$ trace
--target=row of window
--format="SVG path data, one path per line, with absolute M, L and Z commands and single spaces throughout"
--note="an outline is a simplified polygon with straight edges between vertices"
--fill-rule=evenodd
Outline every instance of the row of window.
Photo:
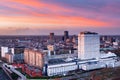
M 48 67 L 48 73 L 51 74 L 56 74 L 66 72 L 77 69 L 77 65 L 72 65 L 74 66 L 69 65 L 71 66 L 63 67 L 65 66 L 61 67 L 56 68 L 58 67 L 54 68 L 49 69 Z

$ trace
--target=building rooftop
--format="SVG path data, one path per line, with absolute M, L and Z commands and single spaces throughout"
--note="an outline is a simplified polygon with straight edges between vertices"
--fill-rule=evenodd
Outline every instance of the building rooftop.
M 74 62 L 76 61 L 66 61 L 62 59 L 52 59 L 48 61 L 49 66 L 50 65 L 61 64 Z
M 65 61 L 61 59 L 52 59 L 47 62 L 50 64 L 56 64 L 65 63 Z
M 108 52 L 110 53 L 102 53 L 100 54 L 100 58 L 107 58 L 111 57 L 115 57 L 118 56 L 114 53 Z
M 87 31 L 83 31 L 85 32 L 81 32 L 80 34 L 98 34 L 98 33 Z
M 31 48 L 26 48 L 25 50 L 36 52 L 43 54 L 43 51 L 39 49 Z

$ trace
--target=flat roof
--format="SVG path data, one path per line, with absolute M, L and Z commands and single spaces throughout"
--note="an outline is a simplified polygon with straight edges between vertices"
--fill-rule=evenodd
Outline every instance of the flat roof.
M 76 61 L 68 61 L 66 62 L 65 60 L 61 59 L 50 59 L 48 62 L 49 65 L 60 64 L 69 63 L 74 62 Z
M 87 31 L 83 31 L 85 32 L 81 32 L 80 34 L 98 34 L 98 33 Z

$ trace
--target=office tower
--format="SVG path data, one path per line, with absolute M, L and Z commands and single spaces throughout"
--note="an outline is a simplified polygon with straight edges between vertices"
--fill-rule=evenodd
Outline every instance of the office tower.
M 99 35 L 97 33 L 91 32 L 81 32 L 78 36 L 78 58 L 81 59 L 88 59 L 99 58 L 99 57 L 100 51 L 99 53 L 100 48 L 100 44 Z
M 48 43 L 50 44 L 54 44 L 55 40 L 54 35 L 54 33 L 50 33 Z
M 54 38 L 54 33 L 50 33 L 49 38 L 51 40 L 55 39 Z
M 77 43 L 76 40 L 76 35 L 73 35 L 72 37 L 72 41 L 73 43 Z
M 8 47 L 1 47 L 1 57 L 5 57 L 5 54 L 9 52 L 9 51 Z
M 69 40 L 69 32 L 68 31 L 64 31 L 64 40 L 65 42 L 68 38 Z

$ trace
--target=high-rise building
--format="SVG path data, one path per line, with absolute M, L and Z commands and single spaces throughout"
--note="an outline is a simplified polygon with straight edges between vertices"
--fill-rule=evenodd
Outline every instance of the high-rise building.
M 38 50 L 25 49 L 24 54 L 24 59 L 25 63 L 31 65 L 31 66 L 35 66 L 41 68 L 43 68 L 43 64 L 44 62 L 43 57 L 43 53 Z
M 88 59 L 99 58 L 100 52 L 99 53 L 100 47 L 100 42 L 98 33 L 90 32 L 86 32 L 88 31 L 84 32 L 81 32 L 78 36 L 78 58 L 81 59 Z
M 50 33 L 49 38 L 51 40 L 55 39 L 54 38 L 54 33 Z
M 9 52 L 9 51 L 8 47 L 1 47 L 1 57 L 5 57 L 5 54 Z
M 68 31 L 64 31 L 64 40 L 65 42 L 68 38 L 69 40 L 69 32 Z
M 50 33 L 48 43 L 50 44 L 54 44 L 55 40 L 54 33 Z

